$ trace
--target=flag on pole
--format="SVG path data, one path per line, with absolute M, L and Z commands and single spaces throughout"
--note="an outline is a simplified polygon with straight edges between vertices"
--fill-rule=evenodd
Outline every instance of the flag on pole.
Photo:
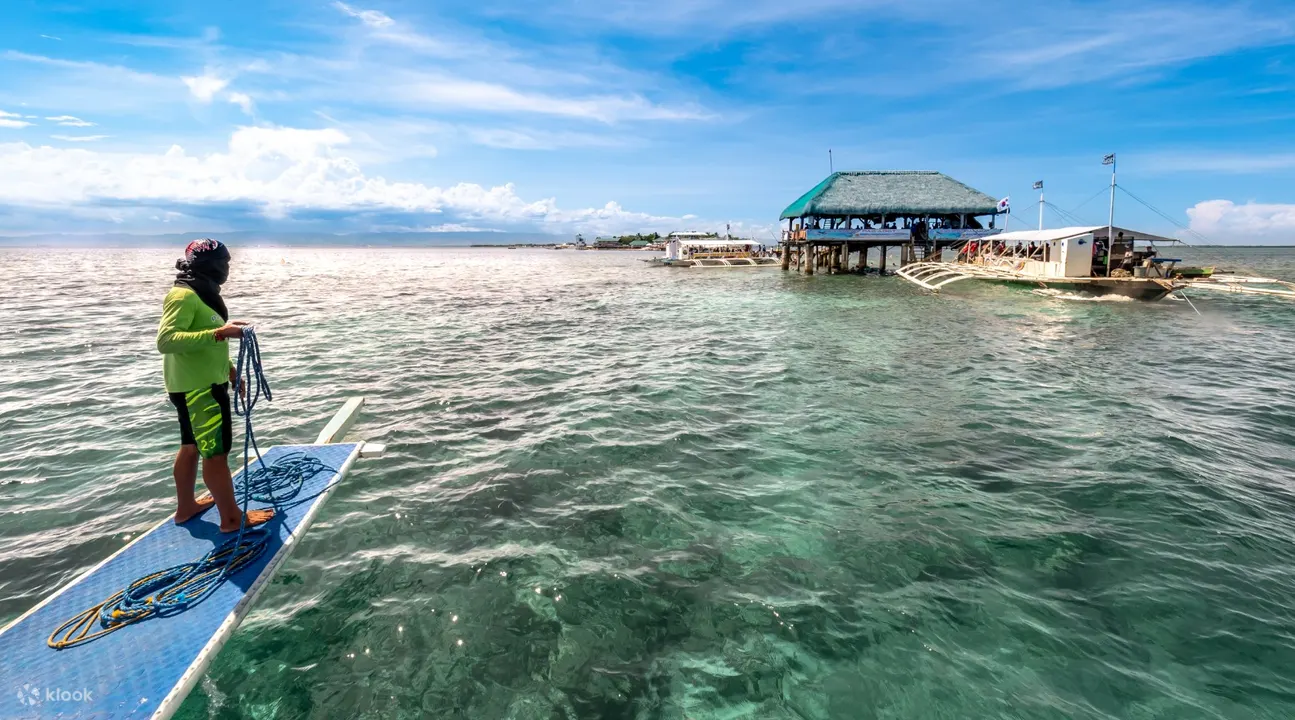
M 1002 199 L 998 201 L 997 206 L 997 213 L 1006 213 L 1010 212 L 1010 196 Z
M 1116 159 L 1116 155 L 1113 153 L 1104 156 L 1102 163 L 1104 165 L 1111 165 L 1115 163 Z
M 1035 181 L 1033 185 L 1033 189 L 1038 190 L 1043 189 L 1044 184 L 1042 180 L 1038 181 Z

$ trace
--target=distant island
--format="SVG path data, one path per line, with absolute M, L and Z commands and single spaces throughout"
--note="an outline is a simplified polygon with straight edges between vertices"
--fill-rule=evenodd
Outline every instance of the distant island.
M 565 249 L 626 250 L 648 250 L 661 248 L 667 238 L 658 232 L 646 233 L 639 233 L 608 237 L 596 237 L 592 244 L 587 243 L 583 235 L 577 235 L 573 243 L 533 242 L 474 243 L 470 247 L 479 248 L 520 248 Z M 719 239 L 719 233 L 705 233 L 703 237 Z

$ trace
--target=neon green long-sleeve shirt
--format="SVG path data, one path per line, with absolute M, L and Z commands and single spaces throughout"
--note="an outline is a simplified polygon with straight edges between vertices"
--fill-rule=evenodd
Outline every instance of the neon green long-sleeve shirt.
M 156 341 L 158 351 L 163 354 L 164 379 L 167 392 L 186 392 L 228 382 L 231 367 L 229 342 L 215 339 L 215 330 L 225 324 L 219 314 L 208 306 L 189 288 L 173 287 L 166 296 Z

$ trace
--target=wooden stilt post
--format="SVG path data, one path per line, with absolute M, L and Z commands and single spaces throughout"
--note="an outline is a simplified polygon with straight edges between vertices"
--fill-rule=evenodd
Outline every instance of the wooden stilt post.
M 888 246 L 882 245 L 880 249 L 881 253 L 879 263 L 879 275 L 885 275 L 886 263 L 888 251 Z
M 817 248 L 811 245 L 807 245 L 808 250 L 806 254 L 806 259 L 805 274 L 808 276 L 814 274 L 815 266 L 815 255 Z
M 791 245 L 790 240 L 782 244 L 781 265 L 781 270 L 785 272 L 790 270 L 790 261 Z

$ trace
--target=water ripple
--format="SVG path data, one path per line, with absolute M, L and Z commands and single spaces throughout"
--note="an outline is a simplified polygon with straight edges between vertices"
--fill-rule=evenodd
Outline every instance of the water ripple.
M 1286 303 L 1221 296 L 1186 304 L 1073 303 L 995 287 L 929 297 L 893 279 L 649 270 L 632 254 L 590 252 L 238 248 L 227 300 L 236 317 L 257 321 L 276 394 L 259 434 L 280 442 L 307 442 L 347 394 L 368 397 L 362 436 L 390 444 L 387 458 L 359 464 L 178 716 L 199 717 L 802 718 L 1285 718 L 1295 715 L 1295 602 L 1295 448 L 1295 317 Z M 0 308 L 10 333 L 0 358 L 0 620 L 10 619 L 167 513 L 175 429 L 152 339 L 173 256 L 157 251 L 0 250 Z M 1295 252 L 1198 249 L 1202 262 L 1295 278 Z

